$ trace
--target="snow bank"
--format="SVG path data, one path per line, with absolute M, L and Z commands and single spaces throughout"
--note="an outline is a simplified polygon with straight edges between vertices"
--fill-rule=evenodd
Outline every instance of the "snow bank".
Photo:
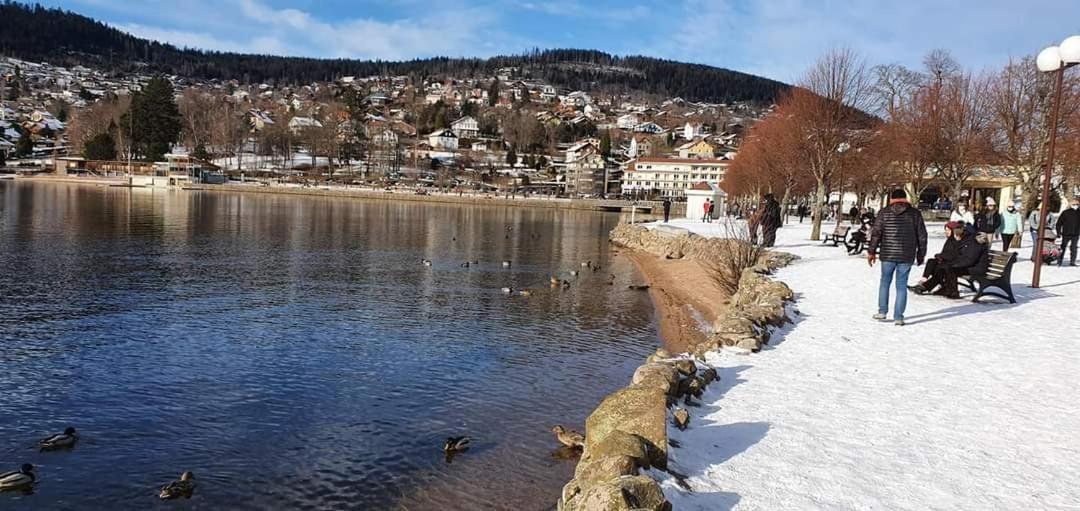
M 709 388 L 687 431 L 670 430 L 668 435 L 682 446 L 670 451 L 670 469 L 687 475 L 688 491 L 669 475 L 657 474 L 670 501 L 680 510 L 877 509 L 1080 509 L 1080 334 L 1076 306 L 1080 301 L 1080 268 L 1046 268 L 1041 290 L 1028 288 L 1032 267 L 1023 248 L 1013 273 L 1018 304 L 954 302 L 938 297 L 909 296 L 906 327 L 872 321 L 876 306 L 878 268 L 869 268 L 864 258 L 847 256 L 843 250 L 808 241 L 809 224 L 781 228 L 778 248 L 803 257 L 776 275 L 794 289 L 801 315 L 776 335 L 765 351 L 747 356 L 726 351 L 710 353 L 708 361 L 719 369 L 721 380 Z M 704 235 L 720 235 L 719 225 L 676 221 L 676 225 Z M 931 254 L 944 242 L 940 229 L 932 226 Z

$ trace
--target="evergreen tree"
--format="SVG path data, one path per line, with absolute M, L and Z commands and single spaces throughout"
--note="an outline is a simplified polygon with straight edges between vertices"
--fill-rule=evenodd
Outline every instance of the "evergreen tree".
M 0 167 L 4 167 L 6 164 L 6 153 L 4 150 L 0 150 Z
M 83 151 L 83 157 L 88 160 L 103 161 L 111 161 L 116 159 L 116 144 L 112 135 L 106 131 L 93 136 L 84 144 Z
M 517 162 L 517 155 L 512 145 L 507 152 L 505 161 L 509 166 L 513 167 Z
M 200 143 L 192 150 L 191 156 L 199 160 L 206 161 L 210 161 L 210 155 L 207 150 L 204 144 Z
M 15 153 L 16 157 L 26 157 L 32 154 L 33 150 L 33 143 L 31 134 L 27 132 L 23 131 L 15 146 Z
M 496 106 L 498 102 L 499 92 L 499 79 L 494 79 L 491 84 L 488 91 L 488 106 L 492 107 Z
M 182 127 L 180 114 L 174 98 L 173 86 L 165 79 L 157 75 L 150 80 L 142 90 L 134 94 L 129 111 L 121 118 L 121 125 L 131 138 L 135 152 L 147 161 L 160 161 L 178 138 Z
M 538 171 L 546 167 L 548 163 L 546 158 L 543 154 L 536 159 L 534 169 Z
M 600 142 L 600 147 L 599 149 L 602 156 L 606 158 L 610 156 L 611 150 L 611 140 L 609 132 L 605 131 L 602 136 Z

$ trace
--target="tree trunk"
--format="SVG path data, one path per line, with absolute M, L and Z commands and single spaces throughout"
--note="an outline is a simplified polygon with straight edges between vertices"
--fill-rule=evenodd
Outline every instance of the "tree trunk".
M 813 218 L 812 229 L 810 239 L 814 241 L 819 241 L 821 237 L 821 227 L 823 220 L 823 215 L 824 211 L 823 204 L 827 198 L 824 181 L 822 179 L 818 179 L 816 184 L 814 200 L 811 206 Z

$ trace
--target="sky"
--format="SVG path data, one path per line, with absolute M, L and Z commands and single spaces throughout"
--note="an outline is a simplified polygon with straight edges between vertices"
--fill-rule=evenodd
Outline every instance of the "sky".
M 426 0 L 41 0 L 42 4 L 79 12 L 141 37 L 193 48 L 299 56 L 393 60 L 435 56 L 487 56 L 520 53 L 535 48 L 587 48 L 623 55 L 644 55 L 724 67 L 794 83 L 824 51 L 841 46 L 857 50 L 870 65 L 896 63 L 918 68 L 925 53 L 937 48 L 948 49 L 961 64 L 972 71 L 988 70 L 1037 51 L 1080 31 L 1080 0 Z

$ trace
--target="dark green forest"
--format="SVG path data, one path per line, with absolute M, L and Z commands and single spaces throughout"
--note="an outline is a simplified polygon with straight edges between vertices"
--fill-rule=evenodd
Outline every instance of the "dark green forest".
M 291 57 L 232 53 L 189 49 L 135 37 L 93 19 L 65 10 L 5 1 L 0 6 L 0 54 L 31 61 L 42 61 L 65 66 L 81 65 L 118 73 L 130 72 L 148 66 L 151 71 L 203 79 L 235 79 L 245 83 L 291 84 L 333 80 L 343 76 L 408 75 L 416 78 L 439 77 L 491 77 L 498 68 L 518 66 L 527 77 L 545 80 L 559 87 L 587 90 L 637 91 L 696 101 L 727 102 L 750 100 L 771 102 L 789 86 L 769 79 L 716 67 L 638 56 L 616 56 L 593 50 L 563 49 L 535 50 L 525 54 L 487 58 L 455 58 L 437 57 L 404 61 L 380 61 Z

